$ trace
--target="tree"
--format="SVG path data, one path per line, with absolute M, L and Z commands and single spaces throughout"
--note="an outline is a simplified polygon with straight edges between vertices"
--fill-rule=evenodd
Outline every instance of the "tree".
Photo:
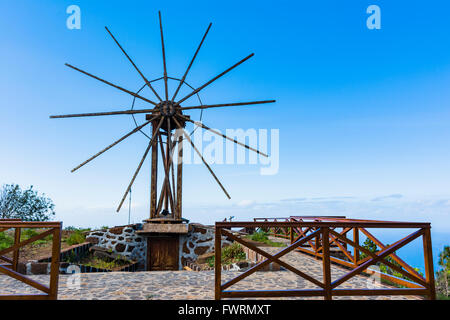
M 0 191 L 0 219 L 21 219 L 24 221 L 46 221 L 55 215 L 53 202 L 43 194 L 39 195 L 37 191 L 33 189 L 33 186 L 26 190 L 22 190 L 18 184 L 4 184 Z
M 437 275 L 437 288 L 440 293 L 448 297 L 449 295 L 450 270 L 450 246 L 445 246 L 442 252 L 440 252 L 439 256 L 438 265 L 442 268 L 436 273 Z

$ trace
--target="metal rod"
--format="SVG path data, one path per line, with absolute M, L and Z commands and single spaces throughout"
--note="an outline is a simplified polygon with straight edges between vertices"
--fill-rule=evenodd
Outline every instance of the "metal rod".
M 128 224 L 130 224 L 131 212 L 131 202 L 132 190 L 130 187 L 129 194 L 129 205 L 128 220 Z
M 96 154 L 79 165 L 70 171 L 73 172 L 77 170 L 100 155 L 105 152 L 119 143 L 124 140 L 131 135 L 135 133 L 147 125 L 152 121 L 150 120 L 139 126 L 137 127 L 119 139 Z M 156 118 L 155 116 L 152 120 Z
M 205 125 L 199 122 L 195 121 L 192 120 L 182 115 L 179 115 L 182 119 L 188 121 L 197 125 L 205 129 L 223 137 L 224 138 L 229 140 L 244 147 L 257 153 L 263 156 L 268 157 L 268 155 L 254 148 L 248 146 L 242 143 L 223 134 L 213 129 L 212 129 Z
M 131 188 L 138 174 L 147 155 L 151 147 L 156 136 L 154 135 L 150 141 L 148 146 L 142 158 L 134 175 L 119 205 L 116 211 L 119 212 L 125 200 L 127 194 Z M 162 124 L 165 117 L 163 116 L 160 121 L 157 127 L 156 131 L 158 131 L 160 128 Z
M 224 192 L 228 199 L 231 199 L 230 195 L 228 193 L 213 171 L 207 163 L 198 149 L 197 149 L 192 141 L 189 136 L 184 129 L 182 129 L 184 135 L 203 162 L 216 181 Z M 178 121 L 177 122 L 176 118 L 173 118 L 178 127 L 182 128 L 182 127 Z
M 56 115 L 51 115 L 50 117 L 51 119 L 62 118 L 82 117 L 101 116 L 115 115 L 130 114 L 150 113 L 154 113 L 158 110 L 152 109 L 142 109 L 140 110 L 130 110 L 116 111 L 106 112 L 86 113 L 76 114 Z
M 234 106 L 251 105 L 261 104 L 272 103 L 276 102 L 276 100 L 265 100 L 263 101 L 244 102 L 236 103 L 214 104 L 215 105 L 204 105 L 196 106 L 182 107 L 178 108 L 181 110 L 200 109 L 204 109 L 220 107 Z
M 93 75 L 78 68 L 66 63 L 65 65 L 71 68 L 84 74 L 102 82 L 111 86 L 115 88 L 125 92 L 135 97 L 152 104 L 156 106 L 158 104 L 154 102 L 137 94 L 130 91 L 121 87 L 111 83 L 105 80 Z
M 117 40 L 106 26 L 105 27 L 106 31 L 107 31 L 118 46 L 128 59 L 133 66 L 143 79 L 147 85 L 152 91 L 161 102 L 162 100 L 151 84 L 148 80 L 142 73 L 139 69 L 135 64 L 131 58 L 122 47 Z
M 193 95 L 197 93 L 210 84 L 230 71 L 244 62 L 250 58 L 255 54 L 253 53 L 248 56 L 232 66 L 209 81 L 200 87 L 196 89 L 192 92 L 177 102 L 177 104 L 179 104 L 191 97 Z
M 212 25 L 212 23 L 210 23 L 199 45 L 185 72 L 185 73 L 180 81 L 178 86 L 171 100 L 173 102 L 186 78 L 189 71 L 200 49 L 210 29 Z

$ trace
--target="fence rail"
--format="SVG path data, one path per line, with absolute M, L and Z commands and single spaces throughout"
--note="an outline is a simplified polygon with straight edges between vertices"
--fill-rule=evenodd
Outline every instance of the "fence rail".
M 347 219 L 341 216 L 331 217 L 303 217 L 294 216 L 287 218 L 257 218 L 252 222 L 215 222 L 215 298 L 272 297 L 315 296 L 322 296 L 328 300 L 335 296 L 405 295 L 421 295 L 426 296 L 430 299 L 435 299 L 435 291 L 430 229 L 430 223 L 401 222 L 353 219 Z M 276 263 L 306 280 L 316 285 L 319 289 L 305 290 L 229 290 L 230 287 L 272 262 Z M 221 277 L 221 240 L 223 236 L 233 240 L 265 257 L 265 259 L 245 272 L 223 284 Z M 231 228 L 244 228 L 248 230 L 255 230 L 260 229 L 280 238 L 290 239 L 290 245 L 273 255 L 266 252 L 232 232 Z M 319 281 L 302 270 L 279 259 L 291 251 L 299 251 L 310 254 L 322 260 L 323 272 L 323 280 Z M 397 256 L 395 252 L 421 236 L 422 237 L 425 266 L 425 277 Z M 366 288 L 342 289 L 338 287 L 358 274 L 374 274 L 403 287 L 397 288 L 370 289 Z M 414 231 L 391 245 L 385 245 L 366 229 L 378 229 L 382 228 L 397 229 L 414 229 Z M 335 263 L 347 268 L 349 272 L 334 281 L 331 280 L 331 263 Z M 373 241 L 379 248 L 378 252 L 373 252 L 360 245 L 359 238 L 360 232 Z M 368 267 L 380 263 L 403 276 L 402 278 L 379 272 Z M 343 258 L 335 257 L 338 252 Z M 352 238 L 347 237 L 352 231 Z
M 59 262 L 61 243 L 61 236 L 62 222 L 24 222 L 19 219 L 0 219 L 0 233 L 14 228 L 14 244 L 8 248 L 0 250 L 0 273 L 4 274 L 25 284 L 41 291 L 41 294 L 16 294 L 14 295 L 2 294 L 0 288 L 0 299 L 15 299 L 19 300 L 32 299 L 57 299 L 59 274 Z M 50 277 L 50 281 L 48 286 L 42 284 L 30 278 L 23 275 L 18 272 L 18 266 L 21 248 L 45 237 L 52 235 L 52 255 Z M 43 229 L 42 233 L 33 236 L 25 240 L 21 240 L 22 229 Z M 5 256 L 10 253 L 10 257 Z

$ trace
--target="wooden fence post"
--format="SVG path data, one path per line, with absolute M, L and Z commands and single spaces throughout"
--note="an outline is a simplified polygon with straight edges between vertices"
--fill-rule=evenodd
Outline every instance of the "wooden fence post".
M 425 264 L 425 271 L 426 281 L 429 287 L 429 300 L 436 300 L 436 293 L 434 275 L 433 259 L 432 250 L 431 236 L 430 227 L 423 229 L 424 233 L 422 237 L 423 239 L 423 244 Z
M 356 226 L 353 230 L 353 242 L 355 242 L 358 246 L 359 244 L 359 230 Z M 358 262 L 360 257 L 359 249 L 355 247 L 354 250 L 354 261 L 353 261 L 356 268 L 358 266 Z
M 60 264 L 60 257 L 61 235 L 61 230 L 62 226 L 61 225 L 57 228 L 53 228 L 52 255 L 51 263 L 50 280 L 50 289 L 49 298 L 56 300 L 58 295 L 59 270 Z
M 18 247 L 13 253 L 13 258 L 12 269 L 17 272 L 18 268 L 19 258 L 20 254 L 20 250 Z M 19 227 L 17 228 L 15 228 L 15 234 L 14 241 L 14 245 L 16 245 L 20 242 L 21 234 L 21 228 Z
M 290 240 L 291 245 L 294 241 L 294 227 L 290 227 L 290 234 L 289 232 Z
M 322 236 L 323 258 L 323 270 L 324 290 L 325 294 L 324 295 L 324 299 L 326 300 L 330 300 L 332 299 L 331 288 L 331 273 L 330 262 L 329 239 L 329 228 L 327 227 L 322 227 Z
M 319 232 L 315 238 L 315 244 L 314 242 L 315 247 L 314 252 L 315 250 L 315 259 L 318 260 L 319 258 L 318 252 L 320 247 L 320 244 L 321 240 L 320 242 L 321 233 L 320 234 Z M 318 229 L 316 228 L 312 229 L 314 230 L 314 231 Z
M 221 260 L 221 244 L 222 230 L 220 227 L 216 227 L 215 230 L 215 300 L 221 300 L 221 267 L 222 269 Z

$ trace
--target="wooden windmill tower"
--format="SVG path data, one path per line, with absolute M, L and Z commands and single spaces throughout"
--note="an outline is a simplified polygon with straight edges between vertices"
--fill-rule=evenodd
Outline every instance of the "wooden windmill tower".
M 163 77 L 149 81 L 106 26 L 106 30 L 143 80 L 145 86 L 153 92 L 154 97 L 150 98 L 143 97 L 139 92 L 134 92 L 112 83 L 69 64 L 65 64 L 71 68 L 128 94 L 149 104 L 149 108 L 78 114 L 54 115 L 49 118 L 93 117 L 98 116 L 131 115 L 145 114 L 145 122 L 126 134 L 73 169 L 72 173 L 77 170 L 127 138 L 133 134 L 138 132 L 148 125 L 152 125 L 152 134 L 147 145 L 136 170 L 118 206 L 118 212 L 121 208 L 147 156 L 151 153 L 150 219 L 146 222 L 164 222 L 179 223 L 185 221 L 182 217 L 182 194 L 183 146 L 185 142 L 193 148 L 227 197 L 231 198 L 228 193 L 191 139 L 190 135 L 185 129 L 187 124 L 191 124 L 209 131 L 261 155 L 268 157 L 267 155 L 255 149 L 225 135 L 197 121 L 193 120 L 186 113 L 192 110 L 202 110 L 212 108 L 262 104 L 276 102 L 271 100 L 203 105 L 185 106 L 185 102 L 218 79 L 252 57 L 253 53 L 233 65 L 215 77 L 195 89 L 186 83 L 186 78 L 211 27 L 210 23 L 181 79 L 169 77 L 167 73 L 161 13 L 159 13 L 163 63 Z M 177 97 L 183 85 L 191 87 L 192 91 L 181 99 Z M 157 81 L 164 81 L 164 93 L 158 93 L 152 84 Z M 169 93 L 168 79 L 178 81 L 178 85 L 174 93 Z M 161 165 L 163 169 L 163 182 L 158 193 L 158 169 Z

